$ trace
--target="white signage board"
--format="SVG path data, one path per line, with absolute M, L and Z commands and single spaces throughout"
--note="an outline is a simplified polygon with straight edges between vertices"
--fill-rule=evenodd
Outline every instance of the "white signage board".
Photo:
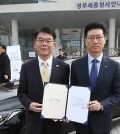
M 102 9 L 119 9 L 120 7 L 120 0 L 77 0 L 77 9 L 82 10 L 91 10 L 95 9 L 94 10 L 100 9 L 104 10 Z
M 9 57 L 11 66 L 11 81 L 18 80 L 19 80 L 21 67 L 22 63 L 21 56 L 20 45 L 15 45 L 11 46 L 7 46 L 7 53 Z
M 35 57 L 35 52 L 29 52 L 29 57 Z

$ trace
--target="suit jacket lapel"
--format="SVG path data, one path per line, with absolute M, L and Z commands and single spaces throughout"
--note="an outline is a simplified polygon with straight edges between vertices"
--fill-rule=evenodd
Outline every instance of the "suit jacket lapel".
M 109 66 L 107 58 L 104 56 L 103 55 L 103 59 L 102 59 L 100 68 L 98 76 L 96 83 L 96 87 L 97 85 L 97 84 L 101 83 L 102 79 L 105 77 L 106 77 L 107 74 L 105 74 L 109 72 L 108 69 Z
M 56 72 L 57 72 L 59 67 L 59 63 L 58 63 L 56 58 L 53 57 L 52 67 L 51 71 L 50 82 L 53 82 L 54 81 L 56 76 Z
M 39 67 L 38 58 L 35 58 L 33 61 L 32 68 L 32 72 L 33 70 L 34 75 L 39 83 L 41 82 L 42 84 L 42 80 Z
M 83 68 L 81 68 L 81 66 L 80 66 L 80 71 L 83 73 L 82 77 L 84 77 L 83 80 L 87 80 L 82 83 L 87 83 L 88 86 L 90 82 L 90 80 L 89 80 L 89 69 L 88 69 L 88 55 L 85 56 L 83 62 L 81 63 L 83 67 L 84 66 Z M 82 70 L 81 70 L 82 69 Z
M 32 62 L 34 62 L 32 67 L 33 69 L 32 70 L 37 80 L 37 81 L 42 83 L 42 78 L 40 72 L 38 60 L 36 57 L 35 60 Z M 57 72 L 59 67 L 59 63 L 58 63 L 56 58 L 53 57 L 52 67 L 51 71 L 50 82 L 53 82 L 54 81 L 56 76 L 56 72 Z

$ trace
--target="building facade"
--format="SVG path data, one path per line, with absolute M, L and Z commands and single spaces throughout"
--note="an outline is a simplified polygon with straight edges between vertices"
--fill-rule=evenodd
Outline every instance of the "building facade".
M 64 47 L 68 54 L 68 57 L 83 56 L 86 52 L 84 41 L 84 28 L 87 23 L 95 21 L 102 21 L 106 23 L 108 31 L 107 34 L 107 42 L 104 50 L 107 55 L 114 56 L 120 56 L 120 21 L 119 17 L 120 11 L 120 0 L 18 0 L 0 0 L 0 41 L 7 45 L 14 45 L 19 44 L 21 48 L 22 55 L 22 59 L 25 60 L 30 59 L 32 56 L 34 51 L 33 44 L 32 45 L 33 40 L 32 36 L 36 30 L 42 28 L 40 27 L 46 26 L 51 28 L 55 31 L 57 36 L 56 43 L 56 48 L 54 52 L 54 56 L 58 55 L 58 50 L 60 47 Z

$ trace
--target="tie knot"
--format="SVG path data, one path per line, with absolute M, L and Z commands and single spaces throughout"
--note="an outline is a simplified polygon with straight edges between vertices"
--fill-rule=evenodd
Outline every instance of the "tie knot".
M 92 62 L 94 64 L 98 62 L 98 60 L 97 59 L 93 59 Z
M 44 62 L 42 63 L 45 68 L 49 67 L 48 66 L 47 62 Z

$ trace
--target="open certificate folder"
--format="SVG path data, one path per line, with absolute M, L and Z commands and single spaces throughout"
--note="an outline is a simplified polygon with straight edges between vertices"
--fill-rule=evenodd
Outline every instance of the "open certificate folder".
M 71 87 L 64 85 L 59 84 L 47 83 L 44 89 L 43 104 L 43 109 L 41 113 L 41 115 L 43 118 L 56 119 L 63 119 L 63 118 L 67 119 L 71 121 L 82 123 L 86 123 L 88 118 L 88 111 L 87 104 L 89 103 L 90 97 L 90 92 L 89 88 L 85 87 L 73 86 L 69 86 Z

